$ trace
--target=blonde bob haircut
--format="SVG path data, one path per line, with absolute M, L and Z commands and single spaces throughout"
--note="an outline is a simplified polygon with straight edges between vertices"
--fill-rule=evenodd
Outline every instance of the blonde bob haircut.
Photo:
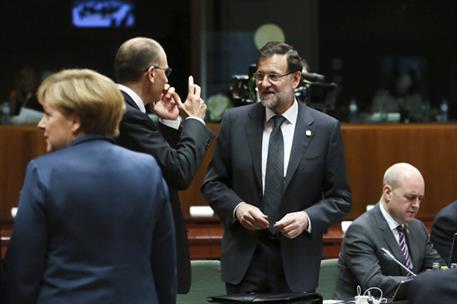
M 47 104 L 54 106 L 64 115 L 70 115 L 74 114 L 80 117 L 81 132 L 85 134 L 98 134 L 110 136 L 117 136 L 119 133 L 119 124 L 125 110 L 125 106 L 122 95 L 113 81 L 107 77 L 89 69 L 66 69 L 51 75 L 43 81 L 38 89 L 37 96 L 40 103 L 44 105 Z

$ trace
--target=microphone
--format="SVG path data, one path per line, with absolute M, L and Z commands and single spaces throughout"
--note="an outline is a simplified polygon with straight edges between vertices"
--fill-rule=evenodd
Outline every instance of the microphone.
M 325 80 L 325 76 L 320 74 L 314 73 L 309 73 L 306 72 L 302 73 L 303 78 L 307 80 L 312 82 L 315 81 L 323 81 Z
M 384 252 L 385 256 L 386 255 L 394 261 L 403 268 L 409 273 L 415 277 L 417 276 L 417 275 L 395 258 L 387 249 L 383 248 L 380 249 Z

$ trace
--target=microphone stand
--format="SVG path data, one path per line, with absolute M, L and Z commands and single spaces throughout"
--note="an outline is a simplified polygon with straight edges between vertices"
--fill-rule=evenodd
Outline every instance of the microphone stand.
M 416 277 L 417 275 L 409 269 L 409 268 L 405 266 L 392 255 L 387 249 L 383 248 L 380 249 L 389 257 L 413 276 Z

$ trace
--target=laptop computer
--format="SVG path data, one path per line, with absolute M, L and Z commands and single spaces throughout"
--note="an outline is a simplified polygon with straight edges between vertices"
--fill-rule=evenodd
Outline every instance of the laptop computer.
M 453 237 L 453 240 L 451 249 L 449 259 L 449 267 L 450 267 L 452 263 L 457 263 L 457 232 L 456 232 Z
M 414 279 L 412 278 L 408 278 L 410 279 L 402 280 L 400 283 L 397 287 L 392 298 L 390 299 L 389 299 L 388 303 L 407 300 L 408 296 L 408 288 L 409 290 L 410 282 Z
M 292 292 L 290 293 L 261 293 L 239 294 L 228 295 L 220 296 L 216 296 L 208 297 L 207 300 L 212 303 L 228 304 L 231 303 L 233 304 L 238 303 L 262 303 L 277 304 L 282 303 L 309 304 L 321 304 L 323 300 L 322 301 L 322 296 L 316 293 L 306 293 Z

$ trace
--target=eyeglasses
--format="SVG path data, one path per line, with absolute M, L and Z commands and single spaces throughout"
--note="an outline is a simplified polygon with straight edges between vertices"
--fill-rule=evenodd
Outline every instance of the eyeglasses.
M 171 73 L 172 73 L 172 69 L 171 67 L 165 68 L 161 67 L 157 65 L 152 65 L 148 66 L 145 70 L 145 72 L 148 71 L 151 66 L 154 68 L 161 70 L 163 70 L 167 78 L 170 77 Z
M 295 71 L 291 72 L 289 72 L 285 74 L 280 74 L 274 73 L 266 74 L 261 72 L 257 72 L 253 75 L 257 82 L 258 81 L 263 81 L 264 78 L 267 77 L 267 81 L 272 82 L 277 82 L 283 77 L 291 74 L 297 72 Z

